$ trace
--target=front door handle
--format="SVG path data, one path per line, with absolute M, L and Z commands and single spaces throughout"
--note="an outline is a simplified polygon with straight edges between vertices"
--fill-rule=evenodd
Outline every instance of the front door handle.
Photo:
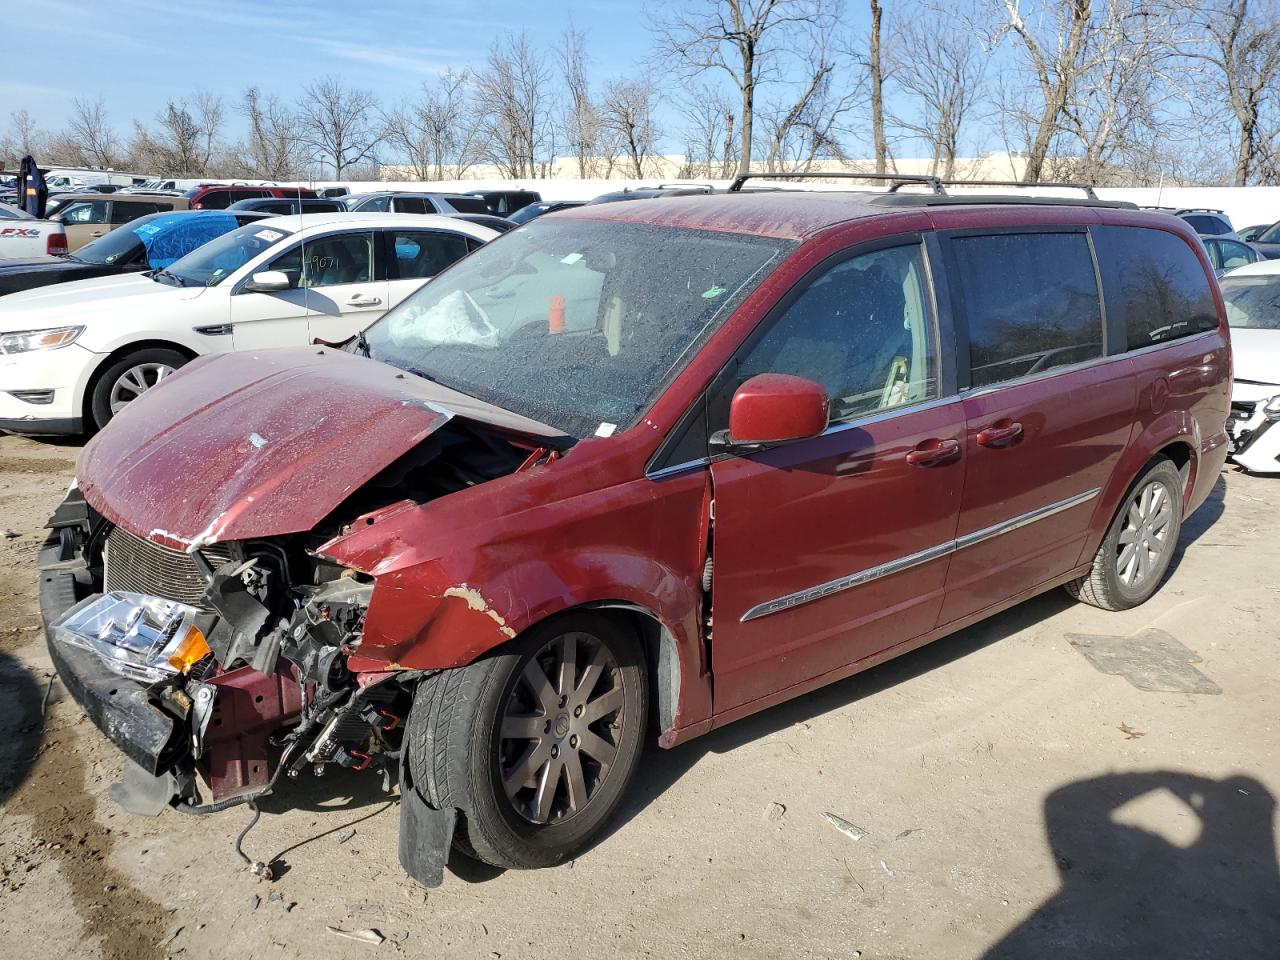
M 361 295 L 354 295 L 347 301 L 348 305 L 355 306 L 374 306 L 378 305 L 382 302 L 380 298 Z
M 90 236 L 94 238 L 98 238 L 104 236 L 104 232 L 100 230 L 96 231 L 90 232 Z
M 1021 423 L 1006 418 L 979 432 L 976 437 L 977 443 L 983 446 L 997 448 L 1007 446 L 1023 435 L 1023 428 Z
M 912 465 L 925 467 L 938 465 L 949 462 L 957 458 L 961 450 L 960 444 L 957 440 L 951 439 L 942 440 L 936 439 L 925 440 L 906 455 L 906 462 Z

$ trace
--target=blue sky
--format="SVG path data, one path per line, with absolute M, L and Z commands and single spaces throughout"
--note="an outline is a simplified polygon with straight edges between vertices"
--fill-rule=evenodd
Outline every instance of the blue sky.
M 594 82 L 637 70 L 653 46 L 644 11 L 664 5 L 654 0 L 378 0 L 275 0 L 271 3 L 230 0 L 177 4 L 170 0 L 43 0 L 8 11 L 0 83 L 0 128 L 6 127 L 12 111 L 25 107 L 45 131 L 64 126 L 76 97 L 104 98 L 113 124 L 126 136 L 134 117 L 149 124 L 167 100 L 203 88 L 222 95 L 230 107 L 249 84 L 291 100 L 309 81 L 332 73 L 351 85 L 368 88 L 387 104 L 412 95 L 422 81 L 451 67 L 465 67 L 482 61 L 493 38 L 507 30 L 526 30 L 535 47 L 550 49 L 570 21 L 588 36 Z M 856 30 L 865 23 L 864 3 L 854 2 L 848 25 Z M 230 135 L 239 134 L 239 119 L 229 110 Z

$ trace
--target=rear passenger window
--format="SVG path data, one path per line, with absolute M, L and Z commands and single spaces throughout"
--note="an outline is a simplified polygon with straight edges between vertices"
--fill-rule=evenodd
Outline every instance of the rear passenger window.
M 770 372 L 798 375 L 821 382 L 830 397 L 832 422 L 936 396 L 936 354 L 920 245 L 912 245 L 868 253 L 840 263 L 811 283 L 743 358 L 730 391 L 753 375 Z
M 464 237 L 443 233 L 431 232 L 396 231 L 392 234 L 394 254 L 399 278 L 404 279 L 432 277 L 470 252 Z
M 1103 355 L 1103 321 L 1093 262 L 1085 233 L 1050 233 L 958 237 L 952 240 L 959 287 L 969 334 L 971 388 L 985 386 L 1096 358 Z
M 1224 221 L 1216 216 L 1195 214 L 1197 215 L 1187 215 L 1183 218 L 1198 234 L 1211 236 L 1230 233 L 1230 226 Z
M 1115 330 L 1118 325 L 1124 329 L 1128 349 L 1135 349 L 1216 329 L 1218 324 L 1217 311 L 1205 271 L 1190 247 L 1179 236 L 1165 231 L 1132 227 L 1094 227 L 1093 234 L 1106 295 L 1107 310 Z

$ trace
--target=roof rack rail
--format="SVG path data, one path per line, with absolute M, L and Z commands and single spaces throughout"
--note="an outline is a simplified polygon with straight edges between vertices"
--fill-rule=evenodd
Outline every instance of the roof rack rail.
M 1086 197 L 1091 200 L 1100 200 L 1095 191 L 1093 185 L 1081 182 L 1063 181 L 1045 181 L 1027 182 L 1015 180 L 987 179 L 971 180 L 948 179 L 940 181 L 944 186 L 993 186 L 1026 188 L 1039 187 L 1079 189 L 1083 191 Z
M 728 188 L 728 192 L 741 192 L 743 185 L 750 179 L 789 179 L 812 178 L 847 179 L 861 179 L 888 182 L 888 193 L 896 193 L 900 187 L 908 185 L 924 185 L 929 187 L 934 195 L 946 196 L 942 180 L 934 176 L 928 175 L 832 172 L 811 172 L 805 173 L 775 172 L 773 173 L 751 173 L 739 174 Z

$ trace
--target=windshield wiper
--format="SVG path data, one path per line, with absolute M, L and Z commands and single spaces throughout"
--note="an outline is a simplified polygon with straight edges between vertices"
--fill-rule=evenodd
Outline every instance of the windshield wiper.
M 356 335 L 355 345 L 363 354 L 367 358 L 371 358 L 371 349 L 363 330 Z
M 153 279 L 157 279 L 165 277 L 172 281 L 174 285 L 184 287 L 188 284 L 186 279 L 173 273 L 167 269 L 161 269 L 153 271 L 151 275 Z

